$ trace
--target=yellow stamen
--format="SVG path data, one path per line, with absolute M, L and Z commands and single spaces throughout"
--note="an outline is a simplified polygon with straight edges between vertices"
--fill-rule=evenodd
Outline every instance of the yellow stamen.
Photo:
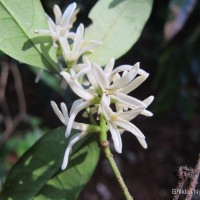
M 111 95 L 111 90 L 110 89 L 106 89 L 105 94 L 108 95 L 106 96 Z

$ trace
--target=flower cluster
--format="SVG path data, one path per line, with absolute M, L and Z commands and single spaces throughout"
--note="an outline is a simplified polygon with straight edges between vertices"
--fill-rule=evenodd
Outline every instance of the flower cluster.
M 52 101 L 51 105 L 54 111 L 60 120 L 66 127 L 65 138 L 69 137 L 72 129 L 80 130 L 70 140 L 67 148 L 65 152 L 62 169 L 66 168 L 68 163 L 68 159 L 71 149 L 74 144 L 88 133 L 93 125 L 76 122 L 75 119 L 79 112 L 83 110 L 89 111 L 91 115 L 97 117 L 97 121 L 99 119 L 99 115 L 103 115 L 113 140 L 115 149 L 118 153 L 122 153 L 122 147 L 121 134 L 125 131 L 131 132 L 138 140 L 141 145 L 145 148 L 147 148 L 145 137 L 139 129 L 133 124 L 130 121 L 140 114 L 147 116 L 152 116 L 152 113 L 146 109 L 150 105 L 154 98 L 153 95 L 141 101 L 129 95 L 127 95 L 145 81 L 149 74 L 140 68 L 139 62 L 134 65 L 123 65 L 116 67 L 114 58 L 111 58 L 104 68 L 96 63 L 89 60 L 84 54 L 85 52 L 93 49 L 98 46 L 101 42 L 93 41 L 84 41 L 84 27 L 81 23 L 78 27 L 76 32 L 72 32 L 71 29 L 76 18 L 77 11 L 76 8 L 76 3 L 73 3 L 68 6 L 63 15 L 62 14 L 58 6 L 54 6 L 55 24 L 49 16 L 48 18 L 49 30 L 36 30 L 35 33 L 49 35 L 52 37 L 55 48 L 61 47 L 63 55 L 67 63 L 73 62 L 73 65 L 68 65 L 67 69 L 61 71 L 60 74 L 74 92 L 80 98 L 74 102 L 69 113 L 65 104 L 61 103 L 61 109 L 59 109 L 56 103 Z M 98 130 L 98 121 L 95 129 Z
M 77 7 L 76 3 L 73 3 L 68 6 L 63 15 L 59 7 L 60 6 L 55 5 L 53 9 L 55 17 L 55 24 L 52 19 L 47 15 L 47 19 L 49 28 L 49 30 L 35 30 L 35 33 L 38 34 L 43 35 L 47 35 L 52 37 L 53 43 L 56 48 L 60 45 L 62 49 L 64 58 L 69 62 L 73 62 L 78 61 L 79 57 L 84 53 L 88 51 L 90 51 L 100 44 L 99 42 L 95 41 L 85 41 L 83 40 L 84 34 L 84 28 L 83 24 L 80 24 L 77 29 L 76 33 L 72 32 L 71 29 L 73 27 L 73 23 L 75 22 L 78 11 L 76 8 Z

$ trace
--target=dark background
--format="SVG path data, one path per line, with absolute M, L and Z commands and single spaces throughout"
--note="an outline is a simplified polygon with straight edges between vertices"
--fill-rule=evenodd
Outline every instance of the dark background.
M 171 199 L 172 195 L 172 190 L 176 185 L 176 173 L 179 166 L 187 165 L 191 167 L 195 166 L 199 154 L 200 136 L 200 116 L 199 112 L 200 108 L 200 51 L 200 3 L 190 0 L 186 0 L 172 1 L 165 0 L 154 2 L 152 13 L 144 29 L 140 38 L 130 51 L 116 62 L 116 66 L 123 64 L 133 64 L 140 61 L 142 69 L 150 73 L 149 78 L 137 89 L 132 94 L 135 98 L 144 99 L 152 94 L 156 98 L 149 108 L 155 115 L 150 118 L 139 116 L 132 122 L 145 134 L 149 148 L 145 151 L 138 143 L 135 137 L 129 133 L 124 133 L 122 137 L 123 143 L 123 153 L 120 155 L 113 150 L 114 157 L 118 164 L 123 177 L 131 193 L 138 200 L 160 200 Z M 0 169 L 0 179 L 2 184 L 9 169 L 32 142 L 37 140 L 37 136 L 47 130 L 57 127 L 61 125 L 60 121 L 56 118 L 50 106 L 50 99 L 59 102 L 63 101 L 63 96 L 59 94 L 54 90 L 41 81 L 37 84 L 34 83 L 35 75 L 32 71 L 20 64 L 19 68 L 22 79 L 26 101 L 28 118 L 20 123 L 16 128 L 12 136 L 1 146 L 0 157 L 1 164 Z M 119 200 L 123 199 L 123 195 L 118 185 L 104 156 L 102 155 L 95 172 L 90 181 L 81 193 L 80 200 Z M 13 77 L 9 75 L 6 91 L 7 102 L 12 116 L 15 116 L 18 110 Z M 87 16 L 90 10 L 96 1 L 92 0 L 79 0 L 77 2 L 81 9 L 75 26 L 82 21 L 87 26 L 90 22 Z M 52 8 L 56 2 L 63 10 L 71 1 L 62 0 L 58 1 L 49 0 L 48 2 L 42 1 L 45 11 L 53 17 Z M 174 27 L 178 27 L 183 22 L 183 27 L 176 31 L 169 29 L 168 36 L 165 30 L 171 21 L 174 23 Z M 3 135 L 5 127 L 2 119 L 0 119 L 0 134 Z M 11 59 L 2 55 L 2 59 L 12 63 Z M 66 102 L 70 103 L 71 98 L 64 96 Z M 19 138 L 23 138 L 24 143 L 19 143 Z M 200 199 L 200 196 L 196 195 L 192 199 Z M 186 13 L 188 9 L 191 9 L 191 14 Z M 175 2 L 178 2 L 177 7 L 173 7 Z M 176 16 L 171 12 L 175 10 Z M 37 131 L 36 137 L 32 135 Z M 171 32 L 171 38 L 167 40 Z M 182 18 L 178 19 L 181 14 Z M 26 134 L 29 135 L 27 140 Z

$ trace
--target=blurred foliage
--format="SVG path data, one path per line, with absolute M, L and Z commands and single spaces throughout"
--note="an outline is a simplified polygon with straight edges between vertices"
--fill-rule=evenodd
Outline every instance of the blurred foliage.
M 10 138 L 2 148 L 1 146 L 0 157 L 0 164 L 1 162 L 0 169 L 0 189 L 1 191 L 1 187 L 5 180 L 6 175 L 10 169 L 11 167 L 19 158 L 20 157 L 43 135 L 44 131 L 46 131 L 49 129 L 45 128 L 39 128 L 39 127 L 42 122 L 40 118 L 32 116 L 29 116 L 28 122 L 29 122 L 30 127 L 22 132 L 19 130 L 15 130 L 15 135 Z
M 199 88 L 200 66 L 200 28 L 198 20 L 198 14 L 200 11 L 200 6 L 199 1 L 194 8 L 194 10 L 191 15 L 185 23 L 185 26 L 182 27 L 174 38 L 171 36 L 171 41 L 168 42 L 163 39 L 163 46 L 161 47 L 161 51 L 157 59 L 158 66 L 154 82 L 154 89 L 158 91 L 156 108 L 158 112 L 164 111 L 168 111 L 175 106 L 178 110 L 177 114 L 178 116 L 180 112 L 180 117 L 185 120 L 191 120 L 194 118 L 196 110 L 198 109 L 199 95 Z M 185 2 L 193 2 L 191 1 L 179 1 L 180 10 L 191 10 L 191 4 Z M 164 28 L 168 22 L 166 20 Z M 189 14 L 186 11 L 185 15 Z M 173 2 L 171 0 L 170 4 Z M 188 6 L 188 8 L 184 7 Z
M 171 0 L 169 4 L 169 8 L 167 20 L 164 27 L 164 37 L 166 41 L 168 41 L 170 40 L 182 29 L 191 13 L 195 7 L 196 6 L 197 0 Z

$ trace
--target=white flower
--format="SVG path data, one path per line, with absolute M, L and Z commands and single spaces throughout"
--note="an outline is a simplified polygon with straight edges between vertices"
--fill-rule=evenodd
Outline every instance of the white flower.
M 86 52 L 89 51 L 93 50 L 93 49 L 101 44 L 100 42 L 96 41 L 84 41 L 84 28 L 83 24 L 80 24 L 78 27 L 74 37 L 73 42 L 70 46 L 68 40 L 68 39 L 64 37 L 60 38 L 60 43 L 62 47 L 64 55 L 67 60 L 71 62 L 74 61 L 78 60 L 79 57 Z
M 104 114 L 105 118 L 110 130 L 114 144 L 115 148 L 118 153 L 121 153 L 122 151 L 122 146 L 121 135 L 120 131 L 118 127 L 119 127 L 124 130 L 126 130 L 134 134 L 140 143 L 144 148 L 147 148 L 147 143 L 146 145 L 145 137 L 142 133 L 136 126 L 129 122 L 131 120 L 141 113 L 141 112 L 146 108 L 141 106 L 129 111 L 123 112 L 113 112 L 106 102 L 105 103 L 106 99 L 104 99 L 102 104 L 101 105 L 102 113 Z
M 35 79 L 35 83 L 38 83 L 42 77 L 43 69 L 42 69 L 40 70 L 39 70 L 38 74 L 37 74 Z
M 101 89 L 103 94 L 103 98 L 101 99 L 107 98 L 110 105 L 111 100 L 114 100 L 116 104 L 120 104 L 124 106 L 129 108 L 134 109 L 141 106 L 146 107 L 145 103 L 135 98 L 128 95 L 126 95 L 136 88 L 147 78 L 149 74 L 139 68 L 139 63 L 137 63 L 133 66 L 129 65 L 122 65 L 118 67 L 112 71 L 112 69 L 114 65 L 114 60 L 112 59 L 106 66 L 104 70 L 98 65 L 97 64 L 93 64 L 93 72 L 96 79 Z M 119 74 L 120 72 L 125 72 L 121 77 Z M 135 78 L 138 73 L 140 76 L 136 78 Z
M 74 120 L 77 114 L 82 110 L 92 105 L 92 100 L 98 95 L 95 90 L 88 89 L 84 89 L 77 80 L 74 80 L 70 74 L 64 71 L 63 71 L 60 73 L 69 85 L 70 87 L 74 92 L 76 94 L 83 99 L 79 99 L 74 102 L 71 109 L 70 114 L 69 122 L 67 128 L 66 133 L 66 137 L 70 134 Z
M 73 79 L 79 79 L 79 80 L 84 78 L 84 75 L 86 75 L 88 80 L 84 80 L 84 82 L 82 82 L 82 84 L 88 86 L 88 87 L 91 86 L 96 89 L 98 88 L 98 84 L 95 78 L 93 73 L 92 72 L 92 64 L 89 59 L 85 56 L 83 56 L 82 59 L 82 63 L 74 65 L 72 69 L 71 70 L 71 75 Z
M 88 124 L 73 122 L 72 127 L 75 129 L 81 130 L 81 132 L 74 135 L 69 141 L 69 143 L 67 147 L 65 152 L 63 161 L 61 169 L 63 170 L 67 167 L 68 163 L 69 155 L 72 149 L 72 146 L 87 134 L 87 129 L 89 125 Z M 67 126 L 69 124 L 69 120 L 68 111 L 66 105 L 63 103 L 61 103 L 61 107 L 62 113 L 59 109 L 57 105 L 54 101 L 51 101 L 51 105 L 55 113 L 61 121 L 63 124 Z
M 82 138 L 87 135 L 87 132 L 83 131 L 83 132 L 75 134 L 70 140 L 65 152 L 63 162 L 61 168 L 63 170 L 67 167 L 69 158 L 69 155 L 72 149 L 72 146 Z
M 89 101 L 85 101 L 81 99 L 77 100 L 73 103 L 70 113 L 70 116 L 68 124 L 66 131 L 66 132 L 65 136 L 68 137 L 71 132 L 72 129 L 74 125 L 74 122 L 75 118 L 80 111 L 90 106 L 91 104 L 91 102 Z
M 47 35 L 51 36 L 53 40 L 54 46 L 57 46 L 56 42 L 62 40 L 63 37 L 67 37 L 74 38 L 74 33 L 68 31 L 72 28 L 72 27 L 75 20 L 76 20 L 76 16 L 78 12 L 78 10 L 75 10 L 77 5 L 76 4 L 75 2 L 74 2 L 67 7 L 62 16 L 62 13 L 59 7 L 59 6 L 56 5 L 55 4 L 53 9 L 55 17 L 55 24 L 52 19 L 47 15 L 48 24 L 49 26 L 49 30 L 35 30 L 35 34 L 36 33 L 43 35 Z
M 60 74 L 66 81 L 68 83 L 70 87 L 73 91 L 73 92 L 83 99 L 87 101 L 89 101 L 96 97 L 98 95 L 96 91 L 94 90 L 88 89 L 84 89 L 80 83 L 79 84 L 78 80 L 73 78 L 73 76 L 71 76 L 68 72 L 62 71 Z
M 69 122 L 69 119 L 68 110 L 65 103 L 61 103 L 61 112 L 59 109 L 57 105 L 54 101 L 51 101 L 51 105 L 55 113 L 63 124 L 66 126 L 68 126 Z M 87 129 L 89 125 L 84 123 L 73 122 L 71 126 L 72 126 L 73 129 L 75 129 L 83 131 L 87 130 Z M 76 106 L 75 104 L 73 109 L 73 107 L 72 107 L 71 111 L 73 112 L 73 110 Z M 67 137 L 70 135 L 64 135 Z M 76 102 L 74 103 L 76 104 Z
M 148 116 L 152 116 L 152 113 L 145 109 L 153 100 L 152 96 L 143 101 L 141 101 L 126 94 L 134 89 L 139 86 L 148 76 L 148 74 L 139 68 L 139 63 L 133 66 L 127 65 L 123 65 L 117 68 L 112 71 L 114 64 L 114 59 L 111 59 L 106 66 L 104 70 L 99 66 L 97 64 L 93 64 L 92 69 L 94 70 L 88 70 L 92 67 L 90 63 L 87 59 L 86 61 L 89 65 L 87 70 L 86 66 L 85 72 L 88 76 L 88 80 L 91 81 L 91 87 L 87 89 L 83 88 L 76 78 L 75 80 L 76 75 L 72 73 L 72 76 L 67 72 L 63 71 L 60 73 L 69 85 L 76 95 L 82 98 L 73 103 L 75 109 L 71 109 L 70 117 L 68 125 L 66 132 L 66 137 L 70 134 L 74 120 L 77 114 L 82 110 L 94 104 L 100 104 L 99 107 L 98 113 L 103 112 L 101 104 L 105 104 L 106 101 L 108 108 L 111 102 L 116 104 L 117 111 L 123 111 L 125 106 L 132 109 L 143 108 L 143 110 L 139 113 Z M 77 74 L 82 75 L 84 71 L 84 63 Z M 122 76 L 119 75 L 120 72 L 124 72 Z M 141 74 L 139 77 L 135 78 L 137 74 Z M 99 92 L 99 86 L 102 89 Z M 92 76 L 91 72 L 95 74 Z

